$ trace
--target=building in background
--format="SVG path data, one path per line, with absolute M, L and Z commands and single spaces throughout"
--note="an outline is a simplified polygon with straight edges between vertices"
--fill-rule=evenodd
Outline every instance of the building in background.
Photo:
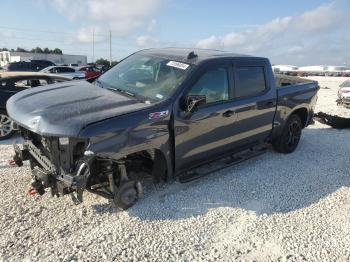
M 29 61 L 34 59 L 39 60 L 47 60 L 52 62 L 58 65 L 63 64 L 67 64 L 67 65 L 71 64 L 86 65 L 87 63 L 87 56 L 81 55 L 53 54 L 39 53 L 23 52 L 1 51 L 0 54 L 0 66 L 2 67 L 6 65 L 7 63 L 14 62 L 24 61 L 29 62 Z
M 274 72 L 288 75 L 297 75 L 298 69 L 298 67 L 293 65 L 273 65 L 272 67 Z

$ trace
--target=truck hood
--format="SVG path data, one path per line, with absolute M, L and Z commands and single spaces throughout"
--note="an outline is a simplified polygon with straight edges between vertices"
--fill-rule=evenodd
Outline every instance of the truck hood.
M 18 124 L 36 133 L 46 136 L 62 136 L 77 137 L 82 129 L 89 124 L 113 117 L 145 108 L 151 106 L 135 99 L 98 86 L 84 81 L 74 81 L 70 82 L 66 82 L 40 87 L 33 88 L 18 93 L 10 98 L 7 103 L 7 111 L 10 117 Z

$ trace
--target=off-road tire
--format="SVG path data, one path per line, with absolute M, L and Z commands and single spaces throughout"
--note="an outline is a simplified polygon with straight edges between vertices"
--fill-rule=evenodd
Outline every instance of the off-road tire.
M 294 152 L 297 147 L 299 143 L 302 131 L 302 125 L 301 118 L 296 114 L 292 114 L 288 119 L 286 123 L 280 136 L 272 142 L 274 148 L 277 152 L 284 153 L 286 154 Z

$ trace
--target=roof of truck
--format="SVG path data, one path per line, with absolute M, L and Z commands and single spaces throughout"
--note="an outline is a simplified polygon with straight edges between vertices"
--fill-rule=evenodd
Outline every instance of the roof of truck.
M 221 57 L 221 58 L 230 57 L 250 57 L 252 56 L 242 54 L 232 53 L 230 52 L 211 49 L 187 48 L 176 48 L 168 47 L 170 48 L 165 48 L 145 49 L 138 52 L 138 53 L 150 55 L 159 56 L 173 60 L 184 62 L 191 64 L 197 64 L 205 60 Z M 190 54 L 192 52 L 197 56 L 190 58 Z

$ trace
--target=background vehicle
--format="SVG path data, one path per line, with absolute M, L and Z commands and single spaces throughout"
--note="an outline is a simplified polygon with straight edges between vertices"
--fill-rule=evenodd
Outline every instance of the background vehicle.
M 339 87 L 338 93 L 338 97 L 339 99 L 337 101 L 338 105 L 342 105 L 348 108 L 350 108 L 350 80 L 346 80 L 346 81 L 342 83 Z
M 76 79 L 84 79 L 85 77 L 85 73 L 83 72 L 77 71 L 75 68 L 66 66 L 52 66 L 42 69 L 40 72 L 55 74 L 57 74 L 65 76 L 75 80 Z
M 76 69 L 79 71 L 81 71 L 85 73 L 85 78 L 88 79 L 100 76 L 102 74 L 101 71 L 96 68 L 97 67 L 91 66 L 83 66 Z
M 71 79 L 66 77 L 55 75 L 51 75 L 43 73 L 25 72 L 0 72 L 0 140 L 7 139 L 12 135 L 14 131 L 12 122 L 7 114 L 6 107 L 6 103 L 9 98 L 13 95 L 23 90 L 34 87 L 47 85 L 49 84 L 66 81 Z
M 24 160 L 31 160 L 33 182 L 32 186 L 40 194 L 45 194 L 45 188 L 50 188 L 53 195 L 75 194 L 74 201 L 82 202 L 82 192 L 86 190 L 112 200 L 119 209 L 128 209 L 142 194 L 141 178 L 147 174 L 156 181 L 165 181 L 179 177 L 180 181 L 185 182 L 262 153 L 265 143 L 272 143 L 277 152 L 290 153 L 296 149 L 303 129 L 311 121 L 319 87 L 317 82 L 286 76 L 274 77 L 269 59 L 234 54 L 212 50 L 195 50 L 166 48 L 143 50 L 128 57 L 101 76 L 93 84 L 81 81 L 53 85 L 47 89 L 26 90 L 14 96 L 8 101 L 7 108 L 11 117 L 18 124 L 25 139 L 22 150 L 15 146 L 15 161 L 20 166 Z
M 320 66 L 302 66 L 298 68 L 298 71 L 299 75 L 317 76 L 324 76 L 326 72 L 327 66 L 323 65 L 318 65 Z
M 328 66 L 327 65 L 326 70 L 325 76 L 342 76 L 345 72 L 345 71 L 349 69 L 350 68 L 348 68 L 344 66 Z
M 52 62 L 48 60 L 38 59 L 32 59 L 31 62 L 43 66 L 43 68 L 45 68 L 49 66 L 55 66 L 55 63 Z
M 36 72 L 46 67 L 46 66 L 43 65 L 38 63 L 33 62 L 29 62 L 21 61 L 22 62 L 17 62 L 9 63 L 4 66 L 4 71 L 9 71 L 7 72 L 14 71 L 21 71 Z

